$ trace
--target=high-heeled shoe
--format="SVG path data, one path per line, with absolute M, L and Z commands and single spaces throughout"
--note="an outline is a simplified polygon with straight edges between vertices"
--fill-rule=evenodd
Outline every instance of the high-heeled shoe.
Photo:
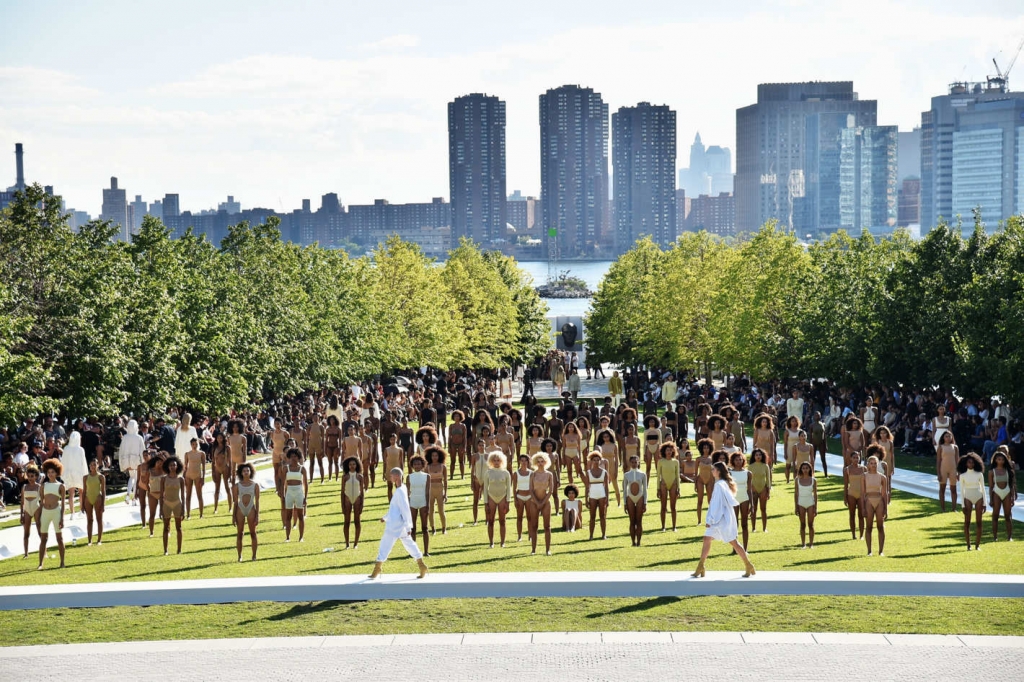
M 690 577 L 696 578 L 700 578 L 705 576 L 705 560 L 700 560 L 697 567 L 695 571 Z
M 743 575 L 744 578 L 750 577 L 756 574 L 755 566 L 747 559 L 745 562 L 746 571 Z
M 379 578 L 382 573 L 383 562 L 376 562 L 373 570 L 369 577 L 369 579 L 373 580 Z

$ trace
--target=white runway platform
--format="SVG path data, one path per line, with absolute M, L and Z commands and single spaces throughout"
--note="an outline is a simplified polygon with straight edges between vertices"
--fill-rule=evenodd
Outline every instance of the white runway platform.
M 740 595 L 839 595 L 1024 598 L 1024 575 L 972 575 L 948 574 L 826 572 L 763 572 L 744 580 L 739 570 L 730 572 L 709 572 L 706 578 L 694 579 L 684 572 L 651 571 L 640 572 L 469 573 L 431 574 L 421 581 L 411 574 L 385 574 L 379 581 L 370 581 L 363 575 L 249 578 L 0 587 L 0 610 L 136 605 L 197 604 L 261 601 L 302 602 L 330 600 L 353 601 L 388 599 L 561 597 L 638 598 Z M 386 565 L 395 569 L 413 566 L 411 561 L 396 560 Z

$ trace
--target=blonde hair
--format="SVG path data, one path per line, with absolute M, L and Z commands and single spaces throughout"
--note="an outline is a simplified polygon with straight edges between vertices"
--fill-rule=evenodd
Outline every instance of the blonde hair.
M 550 464 L 550 458 L 546 454 L 542 452 L 537 452 L 533 457 L 531 461 L 534 467 L 538 467 L 542 462 L 546 469 Z
M 181 430 L 186 430 L 191 427 L 192 415 L 186 412 L 182 415 L 181 420 Z
M 500 451 L 493 451 L 488 456 L 488 463 L 491 468 L 498 469 L 504 469 L 507 463 L 507 459 L 504 453 Z

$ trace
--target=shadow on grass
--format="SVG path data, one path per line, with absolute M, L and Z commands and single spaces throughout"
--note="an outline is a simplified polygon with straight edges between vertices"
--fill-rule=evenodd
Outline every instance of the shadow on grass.
M 592 619 L 602 618 L 608 616 L 643 612 L 663 606 L 682 602 L 685 598 L 679 597 L 658 597 L 641 601 L 637 603 L 627 605 L 605 612 L 596 612 L 585 615 L 587 619 Z M 692 597 L 687 597 L 686 599 L 692 599 Z
M 334 600 L 332 601 L 313 602 L 307 603 L 295 604 L 285 611 L 266 618 L 252 619 L 246 621 L 242 621 L 239 625 L 248 625 L 266 621 L 286 621 L 291 619 L 313 614 L 329 612 L 350 604 L 364 603 L 366 600 L 354 600 L 348 601 Z

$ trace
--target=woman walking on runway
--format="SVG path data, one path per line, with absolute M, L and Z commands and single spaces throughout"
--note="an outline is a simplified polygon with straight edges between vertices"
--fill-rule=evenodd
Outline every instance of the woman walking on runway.
M 747 553 L 737 540 L 737 523 L 734 509 L 737 504 L 734 495 L 737 489 L 736 485 L 724 463 L 718 462 L 712 468 L 715 484 L 714 493 L 711 498 L 707 515 L 705 532 L 700 561 L 692 577 L 698 578 L 705 576 L 705 563 L 714 539 L 730 544 L 745 565 L 746 571 L 742 577 L 749 577 L 757 573 Z
M 400 540 L 411 557 L 417 561 L 419 571 L 418 578 L 424 578 L 428 572 L 428 568 L 423 560 L 423 556 L 415 542 L 410 535 L 412 524 L 412 514 L 409 502 L 409 496 L 402 484 L 403 472 L 401 468 L 394 468 L 389 472 L 389 477 L 395 489 L 386 516 L 381 519 L 385 526 L 375 567 L 369 577 L 372 581 L 381 575 L 384 563 L 387 559 L 396 541 Z

